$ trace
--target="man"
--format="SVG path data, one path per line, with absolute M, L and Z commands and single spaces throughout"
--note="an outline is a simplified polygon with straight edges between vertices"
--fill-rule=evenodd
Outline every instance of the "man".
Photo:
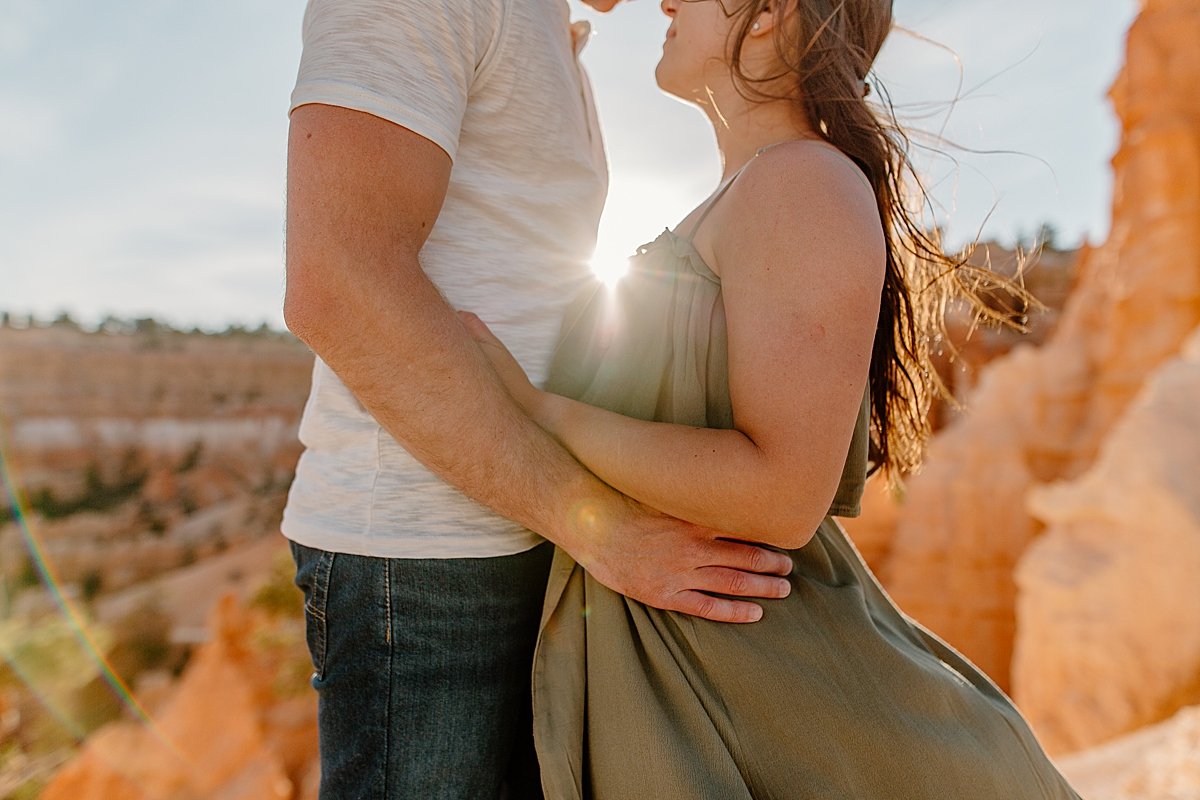
M 565 304 L 589 278 L 587 267 L 607 186 L 607 165 L 588 86 L 577 61 L 564 0 L 310 0 L 304 19 L 303 52 L 289 116 L 286 324 L 318 355 L 300 433 L 305 446 L 283 520 L 306 599 L 306 620 L 318 691 L 323 800 L 365 797 L 476 798 L 539 795 L 529 716 L 529 672 L 553 541 L 607 585 L 646 603 L 722 621 L 752 621 L 761 609 L 709 593 L 772 598 L 787 592 L 788 558 L 656 513 L 603 485 L 515 407 L 453 309 L 475 310 L 503 338 L 535 383 L 541 384 Z M 616 0 L 595 0 L 606 11 Z

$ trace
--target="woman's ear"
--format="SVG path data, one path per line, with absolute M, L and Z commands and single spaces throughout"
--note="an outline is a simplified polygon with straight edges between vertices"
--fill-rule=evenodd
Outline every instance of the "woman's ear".
M 775 16 L 773 4 L 768 4 L 756 17 L 751 26 L 749 33 L 749 37 L 759 37 L 768 35 L 773 29 L 775 22 Z
M 789 17 L 797 12 L 797 8 L 800 0 L 770 0 L 752 23 L 749 36 L 764 36 L 771 33 L 780 18 Z

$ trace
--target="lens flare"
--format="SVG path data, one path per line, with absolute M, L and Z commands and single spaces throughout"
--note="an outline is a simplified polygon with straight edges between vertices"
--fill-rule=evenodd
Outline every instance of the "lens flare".
M 616 285 L 629 270 L 629 259 L 625 256 L 597 252 L 589 262 L 591 270 L 611 291 Z
M 4 427 L 0 419 L 0 478 L 11 513 L 29 555 L 30 561 L 58 609 L 66 620 L 84 652 L 99 670 L 99 674 L 123 705 L 140 721 L 171 751 L 183 760 L 191 762 L 162 731 L 139 702 L 105 656 L 75 605 L 66 594 L 30 523 L 27 504 L 18 488 L 7 452 L 2 433 Z M 73 720 L 44 693 L 38 690 L 36 679 L 23 670 L 9 652 L 0 653 L 43 706 L 74 736 L 81 741 L 84 735 L 80 725 Z

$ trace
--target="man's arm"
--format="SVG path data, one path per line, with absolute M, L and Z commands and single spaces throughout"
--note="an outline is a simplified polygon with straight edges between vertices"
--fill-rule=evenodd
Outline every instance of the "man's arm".
M 791 559 L 771 551 L 719 539 L 720 534 L 646 509 L 602 483 L 516 407 L 465 328 L 421 268 L 418 255 L 440 211 L 452 166 L 448 154 L 428 139 L 372 115 L 328 105 L 307 104 L 292 111 L 288 155 L 285 319 L 289 328 L 323 359 L 386 431 L 427 467 L 469 496 L 562 546 L 603 584 L 650 605 L 722 621 L 753 621 L 762 613 L 755 604 L 712 597 L 705 591 L 749 597 L 782 597 L 789 591 L 786 582 L 762 573 L 787 574 Z

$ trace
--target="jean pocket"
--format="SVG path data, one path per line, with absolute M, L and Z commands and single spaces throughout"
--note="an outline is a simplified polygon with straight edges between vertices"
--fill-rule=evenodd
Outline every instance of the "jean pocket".
M 304 608 L 306 639 L 314 671 L 314 680 L 319 680 L 324 676 L 327 646 L 327 610 L 330 587 L 330 579 L 335 553 L 290 542 L 296 566 L 295 584 L 302 590 L 305 599 Z

